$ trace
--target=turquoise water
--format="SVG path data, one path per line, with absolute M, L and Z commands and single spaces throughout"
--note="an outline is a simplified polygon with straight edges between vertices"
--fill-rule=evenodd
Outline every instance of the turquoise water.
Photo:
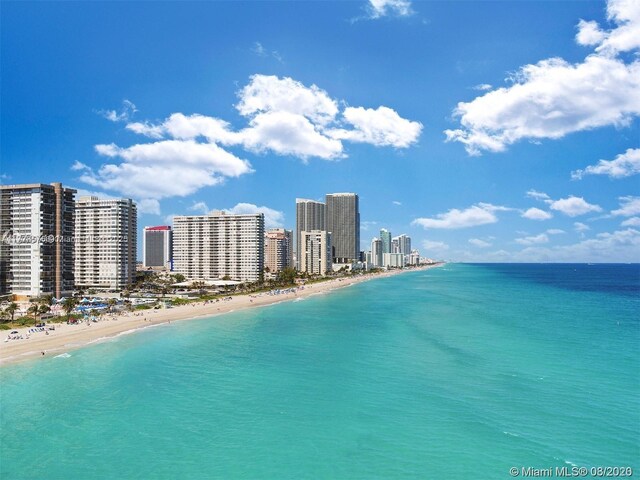
M 640 302 L 638 268 L 621 266 L 574 275 L 576 282 L 562 282 L 576 266 L 489 266 L 451 264 L 437 269 L 409 273 L 356 285 L 330 294 L 214 318 L 172 323 L 71 352 L 68 358 L 45 358 L 0 369 L 0 479 L 304 479 L 507 478 L 510 466 L 630 466 L 640 471 Z

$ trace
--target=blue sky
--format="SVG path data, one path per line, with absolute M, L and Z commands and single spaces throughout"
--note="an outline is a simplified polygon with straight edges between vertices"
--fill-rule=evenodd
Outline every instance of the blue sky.
M 264 211 L 270 225 L 295 227 L 295 197 L 323 199 L 325 193 L 351 191 L 360 194 L 363 250 L 382 227 L 409 235 L 424 256 L 465 261 L 640 261 L 640 8 L 638 2 L 617 0 L 606 2 L 413 2 L 402 0 L 334 2 L 2 2 L 1 176 L 3 184 L 57 181 L 86 192 L 138 200 L 141 226 L 164 224 L 174 215 L 229 208 L 239 212 Z

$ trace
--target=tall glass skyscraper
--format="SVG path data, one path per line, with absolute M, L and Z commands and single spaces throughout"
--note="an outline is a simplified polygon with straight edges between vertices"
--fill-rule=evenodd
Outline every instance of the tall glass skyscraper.
M 391 250 L 391 245 L 392 241 L 391 232 L 384 228 L 380 230 L 380 238 L 382 242 L 382 253 L 391 253 L 392 249 Z
M 333 254 L 333 263 L 348 263 L 360 260 L 360 227 L 359 198 L 357 194 L 353 193 L 335 193 L 326 195 L 326 230 L 332 234 Z

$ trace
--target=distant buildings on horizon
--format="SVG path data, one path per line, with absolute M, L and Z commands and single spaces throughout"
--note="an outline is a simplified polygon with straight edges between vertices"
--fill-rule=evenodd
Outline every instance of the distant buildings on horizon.
M 173 226 L 144 226 L 142 242 L 142 268 L 149 270 L 166 270 L 181 274 L 188 280 L 226 279 L 245 282 L 254 282 L 273 277 L 285 269 L 293 268 L 311 275 L 325 275 L 333 271 L 378 268 L 400 268 L 422 262 L 418 250 L 411 250 L 411 238 L 405 234 L 394 237 L 386 228 L 380 229 L 380 238 L 373 238 L 370 251 L 360 251 L 360 213 L 359 196 L 355 193 L 330 193 L 325 196 L 325 202 L 296 198 L 296 232 L 279 227 L 265 230 L 264 214 L 232 214 L 216 210 L 206 215 L 174 216 Z M 76 191 L 54 183 L 0 186 L 0 294 L 26 298 L 49 294 L 59 298 L 70 294 L 76 289 L 122 290 L 130 286 L 135 279 L 137 250 L 137 207 L 132 199 L 101 199 L 94 196 L 75 198 Z

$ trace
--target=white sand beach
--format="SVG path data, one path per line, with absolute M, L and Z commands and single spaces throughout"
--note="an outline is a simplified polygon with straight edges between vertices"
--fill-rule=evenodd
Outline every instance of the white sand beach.
M 24 327 L 16 330 L 24 338 L 5 341 L 10 331 L 0 332 L 0 366 L 30 359 L 58 354 L 82 347 L 101 339 L 113 337 L 124 332 L 170 322 L 217 315 L 248 308 L 253 308 L 327 292 L 365 281 L 433 267 L 423 267 L 364 275 L 351 278 L 342 278 L 306 285 L 291 292 L 272 295 L 265 293 L 233 296 L 226 300 L 201 302 L 169 308 L 134 311 L 123 314 L 105 316 L 102 321 L 76 324 L 55 323 L 55 329 L 28 334 L 31 327 Z

